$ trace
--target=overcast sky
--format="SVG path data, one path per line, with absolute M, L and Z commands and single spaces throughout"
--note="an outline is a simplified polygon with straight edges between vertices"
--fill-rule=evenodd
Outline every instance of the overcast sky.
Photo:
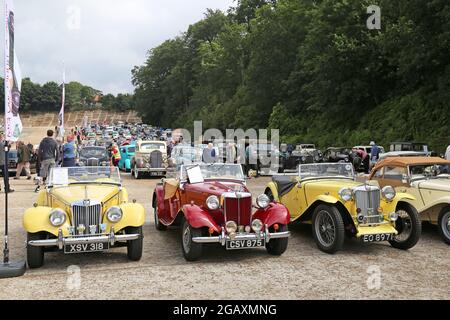
M 201 19 L 207 8 L 226 10 L 233 5 L 233 0 L 57 0 L 14 0 L 15 9 L 16 51 L 21 67 L 23 77 L 30 77 L 34 82 L 43 83 L 51 80 L 61 82 L 63 61 L 65 61 L 67 82 L 77 81 L 108 93 L 132 92 L 131 77 L 131 69 L 136 65 L 141 65 L 145 60 L 147 51 L 169 38 L 173 37 L 186 30 L 189 25 Z M 2 29 L 4 23 L 2 18 Z

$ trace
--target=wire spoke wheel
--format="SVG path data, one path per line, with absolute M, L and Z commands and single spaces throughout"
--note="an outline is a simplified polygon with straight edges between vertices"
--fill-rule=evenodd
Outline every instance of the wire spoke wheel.
M 397 221 L 396 222 L 396 229 L 398 230 L 399 234 L 395 237 L 395 241 L 399 241 L 400 242 L 405 241 L 411 236 L 413 223 L 409 214 L 404 210 L 400 210 L 398 211 L 397 212 L 399 217 Z
M 184 250 L 186 253 L 190 252 L 191 246 L 191 235 L 190 228 L 187 224 L 183 231 L 183 246 Z
M 334 222 L 330 214 L 326 210 L 321 210 L 318 214 L 316 228 L 316 232 L 319 241 L 322 245 L 326 246 L 330 246 L 334 243 L 336 236 L 336 227 Z

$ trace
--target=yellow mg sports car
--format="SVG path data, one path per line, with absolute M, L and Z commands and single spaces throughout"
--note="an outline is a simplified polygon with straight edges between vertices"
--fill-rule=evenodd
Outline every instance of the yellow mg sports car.
M 318 163 L 300 165 L 298 172 L 295 176 L 274 176 L 272 181 L 268 185 L 264 193 L 273 201 L 282 203 L 289 209 L 291 216 L 291 221 L 298 221 L 312 224 L 313 237 L 319 249 L 328 253 L 333 253 L 341 249 L 346 235 L 361 239 L 364 243 L 373 242 L 388 241 L 393 247 L 406 250 L 414 246 L 419 240 L 421 233 L 421 223 L 416 209 L 406 201 L 414 198 L 410 195 L 403 193 L 397 193 L 393 187 L 386 186 L 382 189 L 376 186 L 356 182 L 352 164 L 345 163 Z
M 44 251 L 60 251 L 69 254 L 106 251 L 112 247 L 127 246 L 128 258 L 133 261 L 140 260 L 142 255 L 143 237 L 142 229 L 145 219 L 144 209 L 142 205 L 128 202 L 128 195 L 126 189 L 122 186 L 118 168 L 108 167 L 76 167 L 72 168 L 52 168 L 45 188 L 39 192 L 38 199 L 33 208 L 26 210 L 23 219 L 23 225 L 27 233 L 27 260 L 30 268 L 39 268 L 44 264 Z

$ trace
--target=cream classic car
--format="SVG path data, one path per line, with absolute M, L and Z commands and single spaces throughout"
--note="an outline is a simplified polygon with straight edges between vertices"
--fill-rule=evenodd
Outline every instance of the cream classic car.
M 132 176 L 136 179 L 140 179 L 145 173 L 151 176 L 163 176 L 166 174 L 168 165 L 167 162 L 167 147 L 166 142 L 162 141 L 138 141 L 136 144 L 135 156 L 132 160 L 131 169 Z
M 437 157 L 394 157 L 380 161 L 374 168 L 369 179 L 378 181 L 381 187 L 388 185 L 394 186 L 397 191 L 408 193 L 414 196 L 414 199 L 406 200 L 418 210 L 421 220 L 438 226 L 439 233 L 447 244 L 450 244 L 450 162 Z

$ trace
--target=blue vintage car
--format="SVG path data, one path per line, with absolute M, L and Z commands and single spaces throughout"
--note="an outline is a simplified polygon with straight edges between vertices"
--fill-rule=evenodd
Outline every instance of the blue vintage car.
M 129 144 L 131 145 L 120 146 L 121 159 L 118 164 L 119 169 L 128 172 L 132 171 L 131 170 L 131 163 L 132 159 L 135 155 L 136 148 L 135 144 Z

